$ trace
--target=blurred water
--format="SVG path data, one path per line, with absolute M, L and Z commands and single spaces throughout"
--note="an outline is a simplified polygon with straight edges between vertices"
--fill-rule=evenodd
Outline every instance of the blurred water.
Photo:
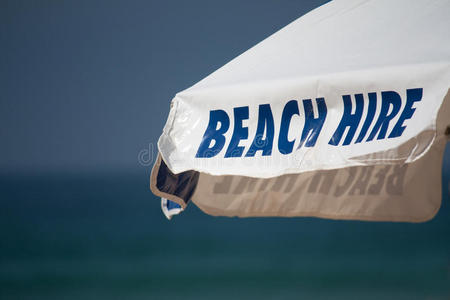
M 1 202 L 0 219 L 0 299 L 230 299 L 296 299 L 302 297 L 308 299 L 450 299 L 450 236 L 449 173 L 443 176 L 443 207 L 432 221 L 423 224 L 333 221 L 310 218 L 255 218 L 251 219 L 215 218 L 204 214 L 192 205 L 181 215 L 168 222 L 161 213 L 159 201 L 148 189 L 148 175 L 141 169 L 141 173 L 41 174 L 28 175 L 4 174 L 0 179 Z

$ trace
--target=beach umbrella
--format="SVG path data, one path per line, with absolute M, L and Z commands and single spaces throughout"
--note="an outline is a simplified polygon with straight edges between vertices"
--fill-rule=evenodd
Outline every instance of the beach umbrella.
M 441 164 L 450 121 L 449 97 L 450 77 L 450 41 L 448 37 L 450 1 L 355 1 L 337 0 L 326 4 L 298 19 L 231 61 L 193 86 L 175 95 L 172 101 L 168 119 L 158 143 L 159 155 L 152 171 L 150 186 L 153 192 L 162 198 L 162 208 L 168 217 L 183 210 L 191 200 L 208 214 L 230 216 L 315 216 L 323 218 L 421 222 L 432 218 L 439 209 L 441 201 Z

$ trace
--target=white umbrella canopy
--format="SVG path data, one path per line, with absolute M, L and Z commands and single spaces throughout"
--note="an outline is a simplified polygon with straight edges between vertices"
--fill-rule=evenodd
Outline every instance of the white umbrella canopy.
M 450 119 L 450 113 L 442 104 L 450 86 L 450 42 L 448 38 L 450 1 L 339 1 L 331 2 L 298 19 L 230 62 L 190 88 L 177 94 L 172 101 L 168 120 L 158 143 L 160 155 L 152 173 L 151 187 L 154 193 L 177 203 L 183 208 L 191 198 L 203 210 L 214 215 L 245 216 L 314 216 L 330 218 L 405 221 L 425 221 L 436 213 L 440 204 L 440 171 L 445 140 L 445 129 Z M 289 181 L 290 188 L 286 190 L 284 181 Z M 322 176 L 326 183 L 320 183 Z

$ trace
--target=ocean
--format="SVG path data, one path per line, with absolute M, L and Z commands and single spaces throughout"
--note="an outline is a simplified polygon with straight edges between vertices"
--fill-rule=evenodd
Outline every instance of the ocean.
M 275 299 L 450 299 L 450 217 L 449 190 L 450 168 L 446 167 L 443 177 L 443 204 L 437 216 L 429 222 L 418 224 L 379 222 L 335 221 L 312 218 L 225 218 L 208 216 L 191 204 L 185 212 L 169 221 L 161 213 L 159 200 L 148 189 L 149 170 L 138 169 L 134 172 L 114 171 L 85 173 L 77 172 L 18 174 L 3 174 L 0 178 L 1 211 L 0 216 L 0 299 Z M 448 158 L 443 165 L 450 166 Z

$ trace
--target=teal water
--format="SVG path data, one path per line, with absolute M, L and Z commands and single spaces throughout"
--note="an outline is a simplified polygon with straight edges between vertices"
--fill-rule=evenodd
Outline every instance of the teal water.
M 192 205 L 183 214 L 168 222 L 161 212 L 159 201 L 148 189 L 148 175 L 142 169 L 140 173 L 123 173 L 4 175 L 0 178 L 1 209 L 0 214 L 0 299 L 288 299 L 450 299 L 450 211 L 448 185 L 450 174 L 444 174 L 443 185 L 444 200 L 441 210 L 432 221 L 420 224 L 335 221 L 307 218 L 256 218 L 252 219 L 216 218 L 204 214 Z

